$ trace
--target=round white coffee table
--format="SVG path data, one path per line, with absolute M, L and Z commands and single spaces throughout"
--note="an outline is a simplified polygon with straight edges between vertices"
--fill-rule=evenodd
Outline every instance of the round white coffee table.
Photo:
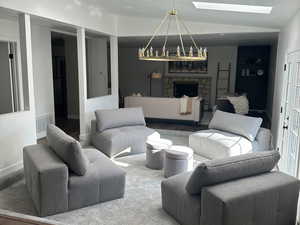
M 153 140 L 148 140 L 146 143 L 147 147 L 146 154 L 146 166 L 151 169 L 155 169 L 159 170 L 163 168 L 164 155 L 164 151 L 165 149 L 169 149 L 172 145 L 172 141 L 167 139 L 151 139 Z
M 165 150 L 164 169 L 164 175 L 165 177 L 169 177 L 183 172 L 190 171 L 193 169 L 193 151 L 190 147 L 184 146 L 175 145 L 170 147 L 170 148 Z

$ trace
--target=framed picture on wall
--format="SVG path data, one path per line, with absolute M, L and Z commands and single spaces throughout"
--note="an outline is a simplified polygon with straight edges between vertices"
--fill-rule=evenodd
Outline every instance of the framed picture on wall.
M 168 73 L 191 73 L 202 74 L 206 74 L 208 71 L 208 60 L 204 61 L 197 61 L 191 62 L 187 61 L 181 62 L 182 61 L 174 62 L 168 62 Z

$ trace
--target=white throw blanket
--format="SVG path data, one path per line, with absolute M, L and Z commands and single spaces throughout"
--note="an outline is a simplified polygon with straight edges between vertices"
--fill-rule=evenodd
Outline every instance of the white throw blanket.
M 181 99 L 180 97 L 179 111 L 180 109 L 179 113 L 182 115 L 184 115 L 191 114 L 193 110 L 193 99 L 197 99 L 199 97 L 192 97 L 186 96 L 184 95 Z

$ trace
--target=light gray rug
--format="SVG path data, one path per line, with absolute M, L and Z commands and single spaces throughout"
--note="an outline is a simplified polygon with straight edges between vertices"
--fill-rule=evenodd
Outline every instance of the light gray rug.
M 116 159 L 115 163 L 127 171 L 125 198 L 103 203 L 77 210 L 48 217 L 48 219 L 57 221 L 68 224 L 77 225 L 164 225 L 177 225 L 177 223 L 161 209 L 161 196 L 160 185 L 163 178 L 162 171 L 152 170 L 145 167 L 145 154 L 140 154 Z M 12 186 L 0 192 L 0 209 L 8 210 L 19 213 L 30 215 L 36 215 L 33 205 L 26 189 L 24 181 L 20 181 Z M 175 144 L 188 145 L 187 133 L 175 133 L 162 131 L 162 137 L 171 139 Z M 196 155 L 194 157 L 194 165 L 206 159 Z

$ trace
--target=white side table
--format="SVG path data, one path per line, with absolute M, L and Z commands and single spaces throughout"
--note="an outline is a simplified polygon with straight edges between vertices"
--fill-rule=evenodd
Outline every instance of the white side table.
M 146 143 L 147 147 L 146 154 L 146 166 L 151 169 L 155 169 L 159 170 L 163 168 L 164 155 L 164 151 L 165 149 L 169 149 L 172 145 L 172 141 L 167 139 L 154 139 L 152 140 L 148 140 Z
M 175 145 L 165 150 L 164 171 L 164 175 L 165 177 L 169 177 L 183 172 L 190 171 L 193 169 L 193 151 L 190 147 L 184 146 Z

